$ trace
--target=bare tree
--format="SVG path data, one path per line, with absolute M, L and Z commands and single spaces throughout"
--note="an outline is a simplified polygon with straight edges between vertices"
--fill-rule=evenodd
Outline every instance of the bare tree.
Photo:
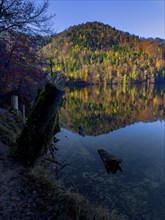
M 49 22 L 51 18 L 55 16 L 56 15 L 52 15 L 48 16 L 47 13 L 46 15 L 49 4 L 48 0 L 43 0 L 42 3 L 36 3 L 36 1 L 28 0 L 0 0 L 0 32 L 4 31 L 11 30 L 18 32 L 34 34 L 39 33 L 49 33 L 50 31 L 51 24 Z

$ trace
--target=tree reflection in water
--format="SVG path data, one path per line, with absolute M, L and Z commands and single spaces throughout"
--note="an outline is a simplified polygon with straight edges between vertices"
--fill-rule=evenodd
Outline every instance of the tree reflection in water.
M 165 87 L 161 86 L 157 87 L 152 84 L 148 85 L 144 84 L 143 85 L 133 86 L 124 85 L 120 86 L 105 87 L 93 86 L 89 86 L 84 88 L 78 89 L 72 89 L 67 88 L 66 95 L 66 102 L 65 104 L 66 108 L 61 110 L 61 116 L 62 126 L 67 129 L 80 134 L 80 128 L 83 128 L 83 133 L 85 130 L 85 135 L 96 135 L 108 133 L 111 131 L 118 129 L 137 122 L 148 122 L 165 119 Z

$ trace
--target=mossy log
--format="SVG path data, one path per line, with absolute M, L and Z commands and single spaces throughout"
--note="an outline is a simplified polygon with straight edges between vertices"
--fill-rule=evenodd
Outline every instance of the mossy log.
M 107 172 L 110 173 L 110 172 L 114 174 L 118 171 L 116 170 L 120 170 L 122 173 L 122 170 L 120 166 L 119 165 L 122 161 L 122 159 L 118 158 L 104 150 L 105 149 L 98 149 L 98 152 L 102 160 L 103 161 Z
M 45 87 L 41 90 L 34 103 L 31 111 L 28 118 L 25 126 L 18 140 L 16 153 L 17 157 L 26 167 L 30 167 L 34 166 L 37 160 L 42 153 L 54 134 L 58 132 L 59 128 L 58 112 L 62 104 L 62 98 L 65 92 L 65 80 L 64 75 L 60 72 L 56 72 L 46 80 Z

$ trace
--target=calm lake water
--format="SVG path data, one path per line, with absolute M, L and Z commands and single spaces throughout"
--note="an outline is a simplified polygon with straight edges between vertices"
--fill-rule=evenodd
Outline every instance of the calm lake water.
M 71 191 L 80 193 L 96 205 L 101 205 L 107 208 L 116 215 L 120 215 L 120 219 L 161 220 L 165 220 L 165 121 L 165 86 L 157 87 L 144 85 L 131 88 L 127 86 L 120 87 L 114 86 L 111 88 L 97 87 L 93 86 L 80 89 L 67 89 L 65 108 L 62 108 L 60 113 L 61 131 L 56 136 L 59 140 L 56 145 L 59 150 L 56 156 L 62 161 L 64 160 L 71 165 L 64 168 L 60 174 L 65 184 Z M 120 165 L 122 172 L 118 169 L 116 173 L 107 173 L 103 162 L 97 150 L 102 148 L 117 157 L 122 159 Z

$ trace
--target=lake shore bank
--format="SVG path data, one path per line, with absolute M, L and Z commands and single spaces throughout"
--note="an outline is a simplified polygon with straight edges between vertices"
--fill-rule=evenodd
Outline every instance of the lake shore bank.
M 70 192 L 65 189 L 59 181 L 52 179 L 47 171 L 39 164 L 32 169 L 25 169 L 12 155 L 14 151 L 14 145 L 19 134 L 20 134 L 24 124 L 23 120 L 19 114 L 15 112 L 11 112 L 5 109 L 0 109 L 0 129 L 1 133 L 0 138 L 0 179 L 1 183 L 0 192 L 1 195 L 0 200 L 0 218 L 5 219 L 53 219 L 69 220 L 70 219 L 109 219 L 109 215 L 108 211 L 100 208 L 94 208 L 84 197 L 79 194 Z

